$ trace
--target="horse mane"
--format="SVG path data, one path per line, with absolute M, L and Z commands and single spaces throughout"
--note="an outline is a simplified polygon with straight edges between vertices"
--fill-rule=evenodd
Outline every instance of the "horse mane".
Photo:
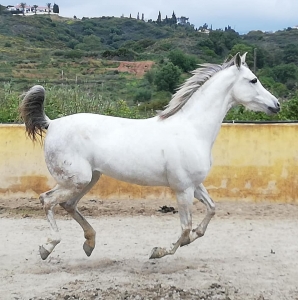
M 212 64 L 208 63 L 200 64 L 199 68 L 190 73 L 194 75 L 187 79 L 184 84 L 181 85 L 173 96 L 169 103 L 163 111 L 159 112 L 159 116 L 161 119 L 165 119 L 173 115 L 179 111 L 187 102 L 196 91 L 209 79 L 213 76 L 220 71 L 229 67 L 235 64 L 235 56 L 229 60 L 225 60 L 223 64 Z

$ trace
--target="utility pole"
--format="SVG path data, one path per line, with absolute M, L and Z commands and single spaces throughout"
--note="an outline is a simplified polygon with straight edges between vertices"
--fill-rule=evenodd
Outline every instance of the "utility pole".
M 254 74 L 256 74 L 256 66 L 257 52 L 257 48 L 254 48 Z

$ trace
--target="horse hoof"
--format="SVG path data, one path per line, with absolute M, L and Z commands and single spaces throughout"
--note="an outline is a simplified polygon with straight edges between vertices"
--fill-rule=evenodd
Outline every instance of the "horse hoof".
M 39 246 L 39 249 L 40 255 L 43 261 L 44 260 L 50 255 L 50 254 L 51 253 L 42 246 Z
M 91 255 L 94 248 L 95 247 L 91 247 L 85 242 L 83 246 L 83 249 L 88 257 Z
M 166 255 L 165 250 L 164 248 L 156 247 L 155 246 L 152 250 L 151 255 L 149 258 L 150 259 L 155 259 L 160 258 Z

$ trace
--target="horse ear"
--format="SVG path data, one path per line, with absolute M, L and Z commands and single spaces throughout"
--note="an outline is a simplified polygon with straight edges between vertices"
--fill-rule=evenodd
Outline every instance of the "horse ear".
M 241 63 L 244 64 L 245 64 L 247 52 L 245 52 L 241 57 Z
M 242 61 L 241 57 L 239 52 L 238 52 L 235 57 L 235 64 L 239 70 L 240 66 L 241 68 Z

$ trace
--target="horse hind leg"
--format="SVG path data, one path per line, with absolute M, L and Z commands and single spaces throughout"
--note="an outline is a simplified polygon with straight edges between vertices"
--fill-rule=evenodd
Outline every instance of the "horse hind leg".
M 53 208 L 58 204 L 60 199 L 64 199 L 61 201 L 65 201 L 65 199 L 72 196 L 72 191 L 66 189 L 59 185 L 58 184 L 55 188 L 40 195 L 39 199 L 42 204 L 48 221 L 50 225 L 51 230 L 51 234 L 47 238 L 46 242 L 42 244 L 39 248 L 40 255 L 43 260 L 47 258 L 54 249 L 56 245 L 60 243 L 61 238 L 58 227 L 56 221 L 54 217 L 54 213 Z
M 84 217 L 79 211 L 77 208 L 77 204 L 79 201 L 96 183 L 99 180 L 101 173 L 97 172 L 93 172 L 91 181 L 82 191 L 77 197 L 71 199 L 66 202 L 60 203 L 59 203 L 61 207 L 62 207 L 72 216 L 75 221 L 77 221 L 82 228 L 84 232 L 85 241 L 83 247 L 84 250 L 87 256 L 90 256 L 95 247 L 95 240 L 96 232 Z
M 65 203 L 70 200 L 74 199 L 77 201 L 85 194 L 88 186 L 92 181 L 92 173 L 90 168 L 82 168 L 82 164 L 80 164 L 81 168 L 80 172 L 68 172 L 68 174 L 64 174 L 64 177 L 60 177 L 57 186 L 51 190 L 40 195 L 40 200 L 43 205 L 47 219 L 50 225 L 51 231 L 51 235 L 47 238 L 46 242 L 41 245 L 39 249 L 40 255 L 43 260 L 47 258 L 54 249 L 57 244 L 60 243 L 61 239 L 56 221 L 54 217 L 54 212 L 53 210 L 56 205 L 61 203 Z

